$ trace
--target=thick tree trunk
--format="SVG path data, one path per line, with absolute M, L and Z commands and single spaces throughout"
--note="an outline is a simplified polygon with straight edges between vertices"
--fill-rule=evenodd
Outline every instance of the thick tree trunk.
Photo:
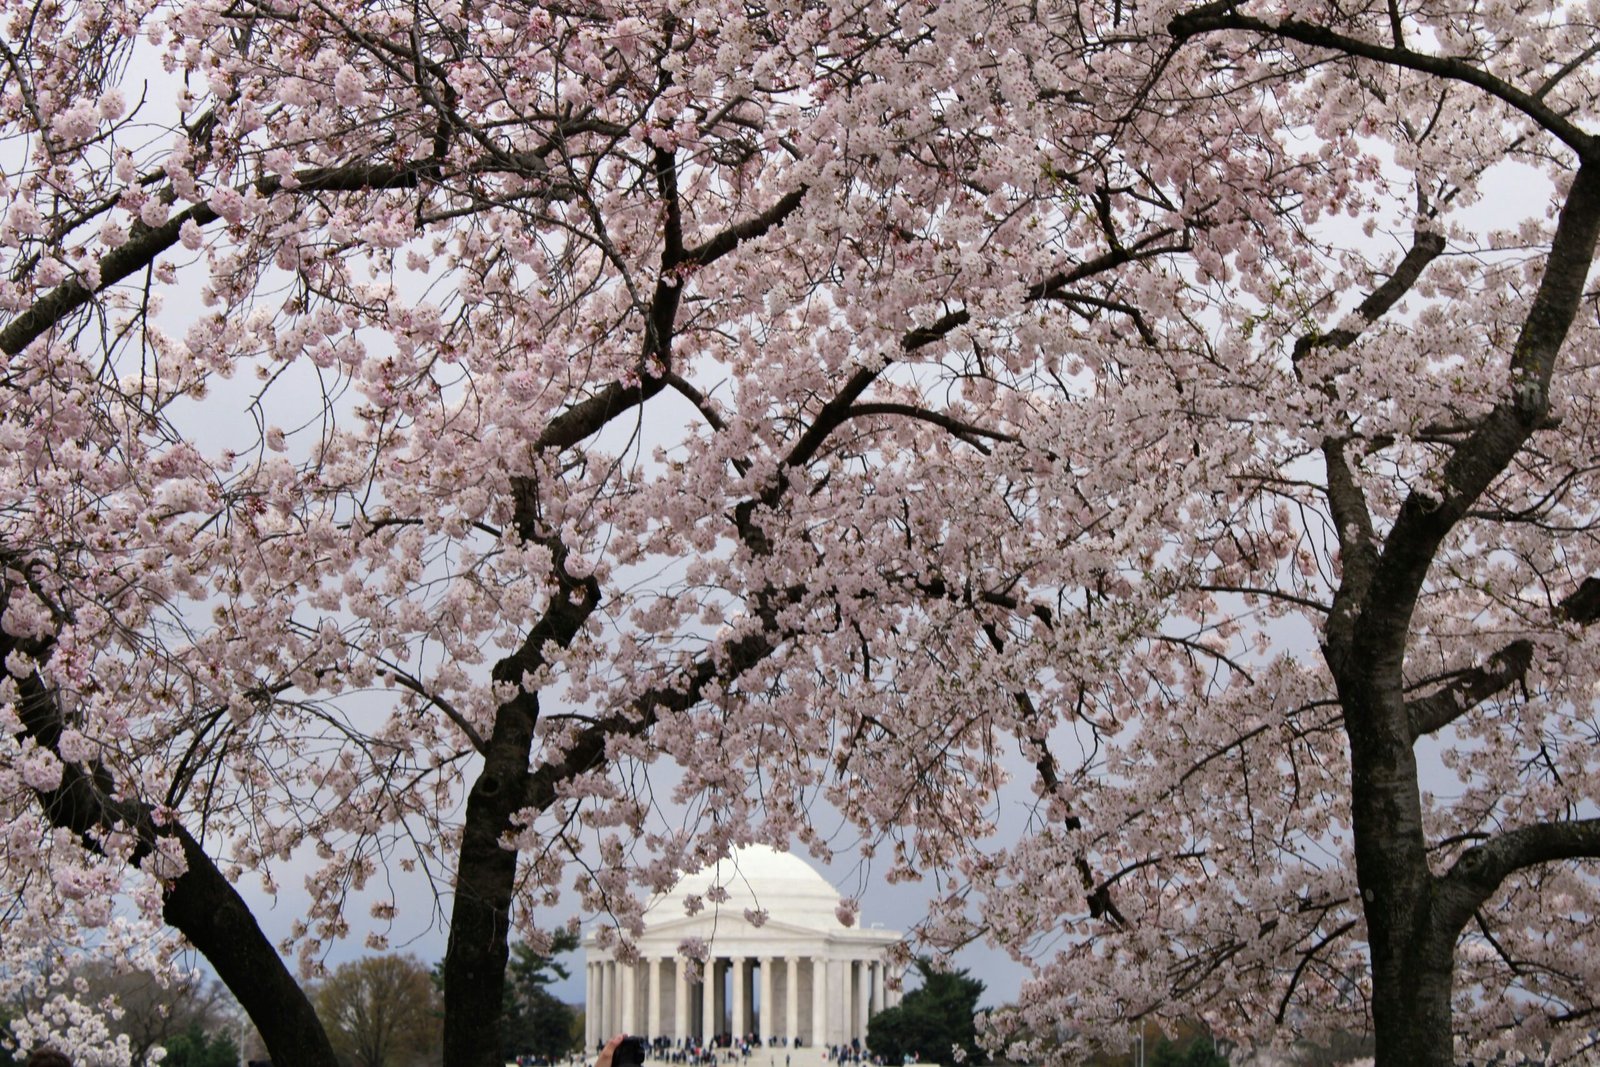
M 501 1020 L 517 854 L 501 844 L 501 836 L 511 829 L 511 816 L 522 807 L 538 705 L 536 697 L 526 694 L 499 709 L 482 772 L 469 792 L 444 971 L 445 980 L 444 1067 L 501 1067 Z
M 328 1036 L 305 992 L 261 931 L 248 906 L 188 831 L 177 830 L 188 869 L 172 883 L 165 896 L 164 915 L 216 969 L 219 977 L 237 999 L 261 1035 L 272 1063 L 312 1067 L 339 1067 Z
M 1409 899 L 1392 888 L 1387 894 L 1375 890 L 1370 900 L 1362 887 L 1369 930 L 1383 930 L 1371 936 L 1374 1029 L 1376 1041 L 1375 1067 L 1449 1067 L 1455 1063 L 1451 999 L 1453 972 L 1453 939 L 1440 939 L 1431 911 L 1430 895 L 1425 892 L 1420 900 Z
M 530 806 L 530 761 L 540 708 L 537 693 L 521 691 L 497 709 L 493 730 L 481 749 L 485 765 L 468 796 L 444 969 L 444 1067 L 501 1067 L 501 1028 L 517 853 L 501 843 L 513 829 L 513 816 Z M 599 602 L 601 589 L 593 577 L 573 579 L 560 570 L 561 590 L 517 652 L 497 663 L 491 675 L 498 684 L 519 685 L 544 664 L 543 651 L 547 641 L 565 647 L 580 630 Z M 531 483 L 525 483 L 519 498 L 519 526 L 529 537 L 536 528 L 536 504 Z M 575 768 L 585 771 L 604 749 L 597 727 L 586 745 L 577 745 L 585 761 Z M 552 769 L 563 774 L 574 770 L 574 752 Z M 554 549 L 558 568 L 562 567 L 565 551 L 556 541 Z
M 1454 936 L 1440 929 L 1434 906 L 1434 878 L 1428 866 L 1416 762 L 1401 680 L 1402 641 L 1382 641 L 1378 627 L 1360 632 L 1349 655 L 1335 668 L 1351 749 L 1353 826 L 1357 874 L 1369 935 L 1377 1067 L 1447 1067 L 1454 1062 L 1450 1001 Z
M 1441 960 L 1417 956 L 1385 971 L 1374 968 L 1374 1018 L 1376 1041 L 1375 1067 L 1452 1067 L 1454 1062 L 1450 999 L 1451 985 L 1451 962 L 1448 956 Z
M 1432 904 L 1432 878 L 1424 864 L 1419 872 L 1399 838 L 1404 829 L 1371 828 L 1372 823 L 1396 811 L 1379 787 L 1377 799 L 1359 801 L 1356 832 L 1358 877 L 1368 926 L 1372 966 L 1373 1017 L 1376 1040 L 1376 1067 L 1446 1067 L 1454 1062 L 1450 997 L 1453 977 L 1453 938 L 1442 937 Z M 1379 779 L 1370 774 L 1356 777 L 1358 796 L 1364 779 L 1370 783 Z

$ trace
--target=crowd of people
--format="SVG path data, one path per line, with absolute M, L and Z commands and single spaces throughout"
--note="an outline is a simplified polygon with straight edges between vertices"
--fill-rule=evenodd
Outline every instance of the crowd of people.
M 754 1051 L 761 1047 L 760 1038 L 755 1034 L 739 1035 L 725 1033 L 714 1036 L 708 1043 L 696 1038 L 682 1038 L 676 1039 L 664 1037 L 644 1038 L 650 1058 L 672 1064 L 700 1067 L 720 1063 L 747 1062 Z M 802 1044 L 797 1038 L 793 1041 L 773 1037 L 767 1043 L 769 1047 L 797 1048 Z M 597 1051 L 604 1050 L 605 1044 L 597 1045 Z
M 643 1038 L 651 1059 L 685 1067 L 713 1067 L 730 1064 L 746 1064 L 764 1045 L 757 1034 L 735 1035 L 723 1032 L 706 1043 L 697 1038 Z M 832 1045 L 822 1050 L 824 1063 L 852 1066 L 869 1065 L 883 1066 L 885 1060 L 870 1053 L 858 1038 L 847 1044 Z M 801 1039 L 773 1036 L 764 1043 L 767 1049 L 784 1049 L 784 1067 L 796 1067 L 795 1058 L 791 1050 L 806 1047 Z M 603 1051 L 606 1045 L 602 1042 L 596 1046 L 596 1051 Z

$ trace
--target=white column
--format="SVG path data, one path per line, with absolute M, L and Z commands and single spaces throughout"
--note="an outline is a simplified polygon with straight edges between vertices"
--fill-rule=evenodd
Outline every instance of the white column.
M 620 964 L 619 969 L 619 979 L 622 985 L 622 994 L 620 998 L 621 1015 L 618 1029 L 622 1032 L 630 1034 L 638 1034 L 637 1019 L 638 1012 L 637 997 L 637 972 L 634 964 Z
M 615 989 L 612 1033 L 629 1031 L 626 1020 L 631 1000 L 627 991 L 627 978 L 628 966 L 620 962 L 615 963 L 614 984 Z
M 586 962 L 585 1022 L 584 1053 L 586 1057 L 594 1047 L 596 1040 L 595 1035 L 598 1005 L 596 994 L 596 963 Z
M 675 971 L 674 1037 L 680 1041 L 688 1037 L 689 1029 L 690 988 L 688 982 L 684 959 L 674 957 L 672 961 Z
M 828 1015 L 826 1002 L 827 992 L 827 974 L 828 964 L 826 960 L 814 957 L 812 961 L 812 1024 L 813 1044 L 821 1048 L 830 1044 L 828 1032 Z
M 631 967 L 620 962 L 614 963 L 614 985 L 615 989 L 612 1033 L 621 1032 L 628 1032 L 627 1015 L 631 1007 L 632 997 L 628 989 Z
M 708 1047 L 716 1032 L 716 1017 L 717 961 L 715 957 L 710 957 L 705 962 L 702 981 L 703 1003 L 701 1044 Z
M 606 961 L 603 965 L 602 988 L 602 1029 L 601 1040 L 609 1039 L 616 1031 L 616 961 Z
M 875 994 L 873 980 L 873 972 L 874 964 L 868 961 L 862 961 L 858 964 L 859 970 L 859 990 L 858 1001 L 859 1005 L 857 1029 L 853 1036 L 860 1036 L 864 1045 L 867 1035 L 867 1024 L 871 1014 L 871 1008 Z
M 712 992 L 717 993 L 717 1030 L 721 1033 L 733 1033 L 733 1022 L 728 1015 L 728 975 L 733 967 L 733 960 L 722 960 L 722 972 L 717 977 L 717 984 L 712 985 Z
M 736 1042 L 748 1031 L 746 1012 L 746 982 L 749 962 L 747 957 L 735 957 L 731 962 L 732 1008 L 729 1028 Z
M 869 1019 L 883 1010 L 883 973 L 884 963 L 875 960 L 869 964 L 870 988 Z
M 856 976 L 856 966 L 851 960 L 840 960 L 837 964 L 837 971 L 830 971 L 830 975 L 838 974 L 838 991 L 829 1007 L 829 1012 L 837 1008 L 838 1013 L 835 1017 L 834 1028 L 838 1033 L 838 1044 L 843 1045 L 850 1045 L 850 1039 L 856 1031 L 856 988 L 853 981 Z
M 844 1021 L 841 1037 L 841 1042 L 847 1045 L 853 1037 L 857 1036 L 859 995 L 858 997 L 859 979 L 856 962 L 852 960 L 847 960 L 841 963 L 844 977 L 842 1010 Z
M 786 958 L 786 1000 L 783 1033 L 791 1047 L 799 1034 L 798 1006 L 799 1000 L 798 957 L 791 956 Z
M 661 979 L 660 970 L 662 961 L 657 958 L 648 958 L 646 962 L 648 981 L 647 1022 L 645 1036 L 653 1039 L 661 1035 Z
M 760 976 L 760 1001 L 758 1035 L 762 1048 L 768 1046 L 774 1033 L 773 1020 L 775 1013 L 773 1002 L 774 991 L 773 972 L 775 961 L 771 956 L 759 958 Z
M 745 1034 L 753 1034 L 756 1030 L 756 1001 L 757 997 L 756 976 L 756 958 L 750 957 L 744 961 L 744 986 L 745 1020 L 741 1027 Z

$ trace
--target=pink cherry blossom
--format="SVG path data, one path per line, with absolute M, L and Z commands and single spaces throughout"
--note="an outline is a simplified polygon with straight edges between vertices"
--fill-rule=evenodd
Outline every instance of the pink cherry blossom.
M 837 919 L 862 923 L 879 880 L 927 889 L 898 962 L 985 941 L 1028 969 L 1021 995 L 984 1018 L 986 1041 L 1022 1062 L 1063 1062 L 1126 1042 L 1131 1022 L 1202 1021 L 1223 1039 L 1265 1048 L 1369 1026 L 1383 1067 L 1525 1053 L 1578 1059 L 1599 1003 L 1597 839 L 1600 363 L 1592 263 L 1600 212 L 1593 12 L 1580 3 L 1154 3 L 570 4 L 129 2 L 10 4 L 0 278 L 0 881 L 15 900 L 0 920 L 0 1000 L 27 999 L 18 1040 L 66 1042 L 86 1063 L 127 1060 L 98 1011 L 49 984 L 45 948 L 167 974 L 185 943 L 232 976 L 275 1061 L 331 1067 L 336 1058 L 304 990 L 342 939 L 396 945 L 445 915 L 446 1064 L 492 1060 L 508 936 L 540 944 L 542 915 L 597 921 L 602 945 L 635 959 L 653 895 L 757 840 L 857 869 Z M 237 885 L 305 895 L 284 940 L 270 944 Z M 691 913 L 732 899 L 722 886 L 685 901 Z

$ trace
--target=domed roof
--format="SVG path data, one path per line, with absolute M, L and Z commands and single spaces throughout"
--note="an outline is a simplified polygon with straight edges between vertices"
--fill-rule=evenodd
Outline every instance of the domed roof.
M 666 923 L 687 917 L 686 902 L 690 896 L 699 896 L 703 905 L 702 915 L 714 912 L 723 918 L 742 922 L 745 910 L 765 910 L 770 921 L 824 931 L 836 931 L 844 928 L 836 912 L 842 896 L 818 872 L 798 856 L 759 844 L 736 849 L 728 858 L 708 868 L 684 876 L 671 891 L 654 901 L 648 909 L 648 922 Z M 726 900 L 714 901 L 709 895 L 715 886 L 727 893 Z

